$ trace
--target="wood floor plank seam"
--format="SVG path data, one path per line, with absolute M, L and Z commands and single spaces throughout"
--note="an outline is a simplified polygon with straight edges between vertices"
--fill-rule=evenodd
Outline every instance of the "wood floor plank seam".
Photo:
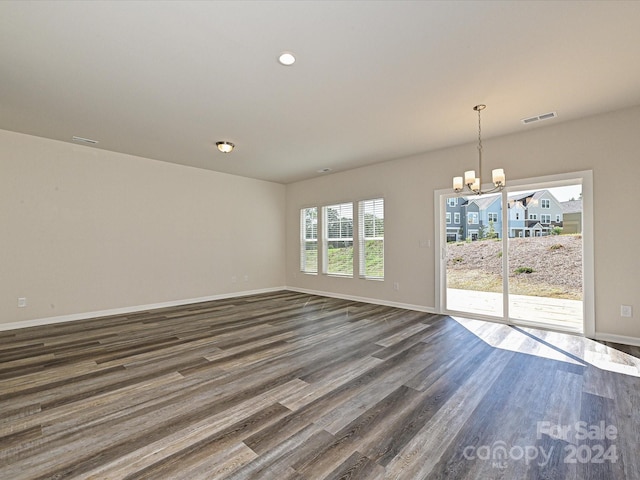
M 280 291 L 0 332 L 0 478 L 14 480 L 89 479 L 218 480 L 241 479 L 452 479 L 491 478 L 616 480 L 640 478 L 640 349 L 560 334 L 340 299 L 287 291 Z M 578 421 L 615 426 L 618 435 L 603 442 L 571 440 L 582 451 L 600 446 L 617 451 L 617 462 L 565 463 L 566 441 L 537 433 L 538 424 L 573 425 Z M 512 458 L 502 466 L 464 453 L 498 442 L 513 447 L 528 445 L 554 450 L 547 466 Z

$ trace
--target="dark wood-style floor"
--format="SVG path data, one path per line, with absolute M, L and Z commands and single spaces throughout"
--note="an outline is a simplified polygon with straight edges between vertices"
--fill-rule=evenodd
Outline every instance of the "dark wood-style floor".
M 1 480 L 81 478 L 110 479 L 384 479 L 625 479 L 640 479 L 640 360 L 628 354 L 584 338 L 290 292 L 281 292 L 0 333 L 0 476 Z M 579 434 L 587 431 L 592 438 L 582 439 Z

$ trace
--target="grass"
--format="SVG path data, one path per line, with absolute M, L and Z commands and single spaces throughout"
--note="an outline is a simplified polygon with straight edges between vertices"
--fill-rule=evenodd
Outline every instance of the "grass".
M 534 269 L 530 267 L 519 267 L 515 269 L 515 273 L 518 274 L 527 273 L 525 274 L 530 274 L 534 272 Z
M 353 275 L 353 259 L 354 251 L 353 246 L 333 247 L 330 246 L 327 251 L 327 256 L 328 274 L 337 275 Z M 384 246 L 383 241 L 372 240 L 367 242 L 366 246 L 365 267 L 365 276 L 373 278 L 384 278 Z M 318 262 L 317 251 L 313 250 L 307 250 L 305 259 L 307 271 L 315 271 Z
M 341 248 L 329 248 L 327 252 L 328 256 L 328 269 L 327 273 L 338 275 L 353 275 L 353 247 L 343 247 Z

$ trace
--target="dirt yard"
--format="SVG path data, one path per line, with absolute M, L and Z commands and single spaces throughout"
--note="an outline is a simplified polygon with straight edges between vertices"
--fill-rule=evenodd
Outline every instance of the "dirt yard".
M 509 239 L 509 272 L 510 292 L 515 294 L 582 300 L 582 239 L 580 235 L 560 235 L 554 236 Z M 501 241 L 493 240 L 481 240 L 483 241 L 448 243 L 447 248 L 447 287 L 452 288 L 497 292 L 502 292 L 502 281 L 501 276 L 502 268 Z

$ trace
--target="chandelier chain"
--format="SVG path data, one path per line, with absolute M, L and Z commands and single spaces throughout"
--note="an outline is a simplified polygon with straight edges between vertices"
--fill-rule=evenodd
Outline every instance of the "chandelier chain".
M 492 170 L 492 180 L 495 187 L 488 190 L 483 191 L 481 187 L 482 183 L 482 152 L 483 148 L 482 144 L 481 111 L 485 109 L 487 105 L 479 104 L 472 108 L 478 113 L 478 176 L 474 170 L 465 171 L 465 176 L 453 178 L 453 189 L 457 194 L 461 194 L 466 187 L 470 193 L 479 195 L 501 191 L 505 186 L 506 179 L 503 168 L 499 168 Z
M 482 178 L 482 149 L 481 126 L 481 112 L 482 108 L 477 108 L 478 116 L 478 148 L 479 162 L 478 169 L 479 167 L 478 176 L 481 180 Z

